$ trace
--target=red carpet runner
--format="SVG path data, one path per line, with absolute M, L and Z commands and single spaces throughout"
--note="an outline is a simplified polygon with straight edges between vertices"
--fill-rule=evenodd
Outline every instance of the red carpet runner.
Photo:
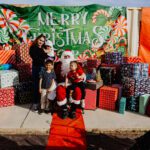
M 46 150 L 86 150 L 86 141 L 85 128 L 83 118 L 80 110 L 78 110 L 77 113 L 77 117 L 76 119 L 72 119 L 68 118 L 63 120 L 56 114 L 53 115 L 53 119 L 51 124 L 50 133 L 48 140 L 48 143 L 46 147 Z

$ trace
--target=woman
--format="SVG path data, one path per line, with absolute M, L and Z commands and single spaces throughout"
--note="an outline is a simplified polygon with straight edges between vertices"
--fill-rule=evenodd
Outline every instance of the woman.
M 32 70 L 33 84 L 34 88 L 33 86 L 34 91 L 33 96 L 33 110 L 37 111 L 38 110 L 38 106 L 40 102 L 39 84 L 39 73 L 44 67 L 44 63 L 45 59 L 49 58 L 48 57 L 47 53 L 49 52 L 47 51 L 48 52 L 44 52 L 43 47 L 45 43 L 46 39 L 46 37 L 45 36 L 41 34 L 41 35 L 37 37 L 30 48 L 30 52 L 29 53 L 32 59 Z

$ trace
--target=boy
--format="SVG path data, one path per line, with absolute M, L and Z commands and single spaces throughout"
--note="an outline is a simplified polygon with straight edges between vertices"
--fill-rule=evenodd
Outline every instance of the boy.
M 44 69 L 41 71 L 39 77 L 40 75 L 39 87 L 39 91 L 41 94 L 41 108 L 39 110 L 39 114 L 41 114 L 43 112 L 48 113 L 49 111 L 49 107 L 51 100 L 48 99 L 48 95 L 50 94 L 54 94 L 54 92 L 51 87 L 53 87 L 54 86 L 56 77 L 55 74 L 53 70 L 53 61 L 49 60 L 48 59 L 45 63 L 45 69 Z

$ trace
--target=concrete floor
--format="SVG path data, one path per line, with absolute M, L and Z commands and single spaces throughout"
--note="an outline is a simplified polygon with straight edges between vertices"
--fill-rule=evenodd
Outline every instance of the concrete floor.
M 48 133 L 50 128 L 50 125 L 52 118 L 51 114 L 44 114 L 40 115 L 37 113 L 32 111 L 31 109 L 31 105 L 29 104 L 30 105 L 25 105 L 15 106 L 0 108 L 0 133 L 3 134 L 8 134 L 16 132 L 22 133 L 26 133 L 31 134 L 36 132 L 38 134 Z M 92 131 L 132 131 L 130 130 L 136 131 L 134 130 L 146 131 L 150 130 L 150 118 L 146 116 L 141 115 L 137 113 L 129 112 L 125 112 L 125 114 L 123 115 L 116 112 L 109 111 L 100 109 L 98 109 L 94 111 L 88 110 L 86 110 L 84 116 L 83 114 L 85 126 L 87 131 L 91 132 Z

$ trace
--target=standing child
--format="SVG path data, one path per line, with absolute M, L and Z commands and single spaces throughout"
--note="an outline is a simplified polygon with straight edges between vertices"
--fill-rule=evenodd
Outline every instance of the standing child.
M 83 70 L 78 64 L 76 61 L 72 61 L 70 64 L 70 71 L 67 76 L 66 79 L 66 85 L 68 84 L 68 80 L 72 83 L 71 85 L 67 87 L 67 95 L 68 93 L 72 93 L 72 91 L 74 91 L 76 87 L 79 87 L 82 93 L 81 102 L 82 111 L 84 109 L 84 105 L 85 93 L 85 83 L 84 85 L 85 74 Z M 72 102 L 71 105 L 70 116 L 71 118 L 75 118 L 76 116 L 76 110 L 77 106 L 76 102 Z M 71 94 L 70 97 L 69 99 L 71 99 Z
M 53 87 L 54 86 L 56 77 L 54 72 L 53 69 L 53 61 L 49 60 L 48 59 L 45 63 L 45 69 L 43 69 L 40 73 L 39 89 L 39 91 L 41 94 L 41 108 L 39 110 L 39 114 L 41 114 L 43 112 L 48 113 L 49 111 L 49 107 L 51 102 L 52 101 L 48 99 L 48 95 L 50 94 L 54 94 L 54 92 L 51 87 Z

